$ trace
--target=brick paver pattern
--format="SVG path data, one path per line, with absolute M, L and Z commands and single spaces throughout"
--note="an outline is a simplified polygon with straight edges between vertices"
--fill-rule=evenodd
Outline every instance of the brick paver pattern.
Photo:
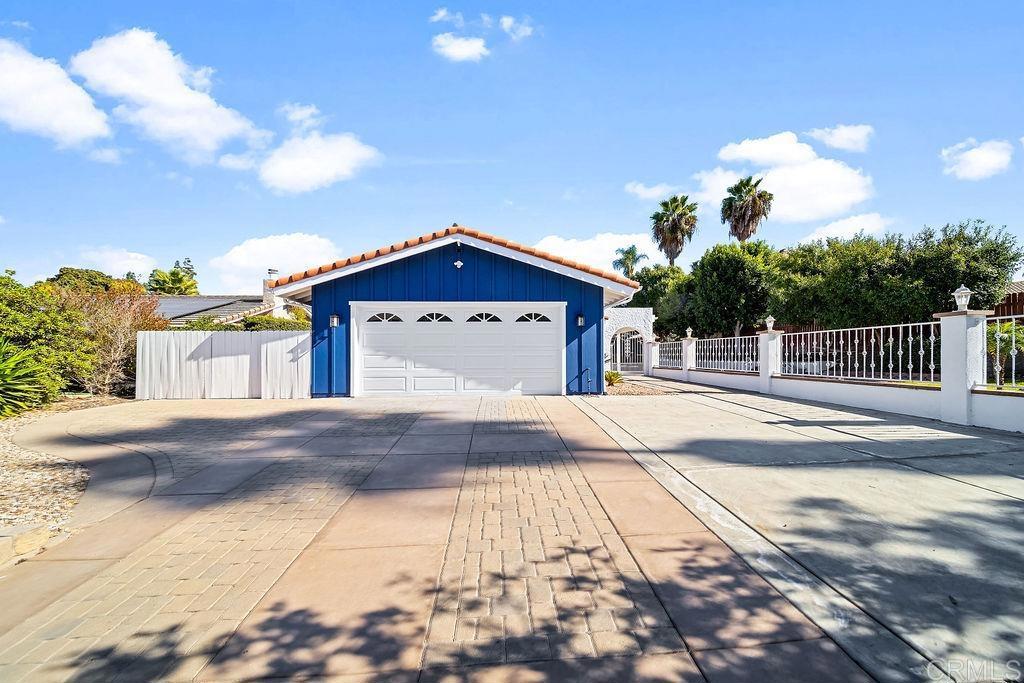
M 438 595 L 430 622 L 424 661 L 425 666 L 508 662 L 676 651 L 686 649 L 661 605 L 570 455 L 565 452 L 523 452 L 470 455 L 441 574 Z
M 526 399 L 508 399 L 498 400 L 485 398 L 481 401 L 474 429 L 475 433 L 530 433 L 555 432 L 554 427 L 538 402 Z
M 0 638 L 0 680 L 63 680 L 74 674 L 132 681 L 150 680 L 162 676 L 169 680 L 191 680 L 379 461 L 380 456 L 338 458 L 298 458 L 274 463 L 214 504 L 188 517 Z

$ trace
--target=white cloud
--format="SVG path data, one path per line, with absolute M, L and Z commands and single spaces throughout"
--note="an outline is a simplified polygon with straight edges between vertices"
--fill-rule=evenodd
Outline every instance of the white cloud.
M 224 254 L 210 260 L 209 265 L 218 277 L 220 290 L 225 293 L 253 293 L 261 291 L 268 268 L 276 268 L 284 275 L 340 259 L 340 251 L 331 240 L 320 235 L 297 232 L 248 239 L 233 247 Z
M 714 169 L 697 172 L 691 177 L 699 183 L 699 189 L 689 194 L 691 199 L 697 202 L 700 210 L 708 210 L 715 214 L 719 212 L 722 199 L 727 195 L 728 187 L 732 186 L 743 177 L 741 173 L 720 167 L 715 167 Z
M 1013 153 L 1013 147 L 1010 142 L 1003 140 L 991 140 L 979 143 L 975 138 L 969 138 L 957 144 L 943 149 L 939 154 L 944 163 L 944 174 L 953 175 L 960 180 L 978 180 L 985 179 L 1006 171 L 1010 165 Z
M 6 218 L 2 215 L 0 215 L 0 225 L 6 223 Z
M 99 148 L 91 150 L 88 154 L 89 158 L 98 162 L 116 165 L 122 162 L 121 150 L 114 148 Z
M 174 153 L 190 163 L 210 163 L 220 148 L 230 141 L 240 138 L 257 147 L 265 144 L 269 133 L 260 130 L 242 114 L 218 103 L 208 92 L 213 71 L 210 67 L 193 68 L 153 32 L 134 28 L 95 41 L 90 48 L 75 55 L 70 62 L 70 71 L 84 78 L 86 86 L 94 91 L 121 100 L 114 110 L 115 116 L 139 128 L 143 134 L 165 145 Z
M 834 127 L 812 129 L 805 134 L 818 140 L 830 147 L 847 151 L 862 152 L 867 150 L 870 137 L 875 133 L 872 125 L 862 124 L 852 125 L 840 124 Z
M 802 238 L 800 242 L 807 242 L 830 238 L 850 238 L 862 232 L 868 235 L 881 233 L 892 223 L 892 219 L 887 218 L 877 213 L 865 213 L 837 220 L 818 228 L 808 235 Z
M 493 25 L 493 20 L 492 16 L 486 13 L 480 14 L 480 22 L 484 28 L 491 28 Z
M 458 37 L 451 33 L 442 33 L 434 36 L 432 40 L 432 48 L 438 54 L 451 61 L 459 62 L 464 61 L 478 62 L 484 57 L 488 56 L 490 52 L 486 46 L 483 38 Z
M 228 153 L 220 156 L 217 163 L 220 167 L 231 170 L 236 170 L 240 171 L 254 169 L 257 165 L 257 160 L 256 155 L 251 152 L 246 152 L 239 154 Z
M 612 262 L 617 258 L 616 249 L 626 247 L 635 244 L 640 252 L 647 255 L 648 259 L 641 262 L 640 266 L 667 262 L 647 232 L 622 234 L 618 233 L 601 233 L 585 239 L 564 238 L 556 235 L 546 236 L 534 245 L 538 249 L 575 261 L 608 271 L 612 270 Z
M 508 15 L 500 17 L 499 24 L 502 30 L 512 38 L 512 40 L 517 42 L 526 38 L 532 35 L 534 31 L 530 18 L 525 16 L 522 20 L 517 20 L 513 17 Z
M 802 222 L 826 219 L 847 213 L 853 208 L 873 195 L 873 182 L 869 175 L 838 160 L 819 157 L 810 145 L 800 142 L 795 133 L 788 131 L 762 138 L 748 139 L 722 147 L 718 154 L 721 160 L 746 162 L 767 168 L 755 174 L 765 179 L 760 187 L 776 195 L 770 218 L 784 222 Z M 703 186 L 694 196 L 700 201 L 717 206 L 725 195 L 726 188 L 735 183 L 743 174 L 719 167 L 709 171 L 702 171 L 694 176 Z
M 464 19 L 461 12 L 452 13 L 445 7 L 439 7 L 428 20 L 429 23 L 450 22 L 458 28 L 462 28 L 464 25 Z
M 816 159 L 817 155 L 811 146 L 799 141 L 795 133 L 787 131 L 763 138 L 745 139 L 738 143 L 730 143 L 721 148 L 718 154 L 720 160 L 730 162 L 747 162 L 760 166 L 773 166 L 803 163 Z
M 325 135 L 313 130 L 308 135 L 291 137 L 270 153 L 260 166 L 259 175 L 264 185 L 273 190 L 284 193 L 301 193 L 319 189 L 352 177 L 363 167 L 379 160 L 381 156 L 378 150 L 361 142 L 356 136 L 350 133 Z
M 323 122 L 323 118 L 317 106 L 311 104 L 305 105 L 294 103 L 286 103 L 279 108 L 279 112 L 292 124 L 294 130 L 301 132 L 305 132 L 319 127 Z
M 95 106 L 89 94 L 72 80 L 60 65 L 54 61 L 37 57 L 12 41 L 0 39 L 0 120 L 16 131 L 31 133 L 52 139 L 61 147 L 75 146 L 112 135 L 106 114 Z
M 33 30 L 33 26 L 29 21 L 21 20 L 12 20 L 8 21 L 0 21 L 0 25 L 6 25 L 23 30 L 29 31 Z
M 626 192 L 644 200 L 662 200 L 667 199 L 678 192 L 680 188 L 664 183 L 660 183 L 649 186 L 637 181 L 631 181 L 625 184 L 624 189 Z
M 82 248 L 79 259 L 85 264 L 115 277 L 121 277 L 128 272 L 132 272 L 146 276 L 156 267 L 157 263 L 156 259 L 146 254 L 129 251 L 123 248 L 108 246 Z
M 771 218 L 785 222 L 803 222 L 825 219 L 845 213 L 873 195 L 873 183 L 871 177 L 837 160 L 821 158 L 803 164 L 780 166 L 770 169 L 763 173 L 764 181 L 760 187 L 775 194 Z

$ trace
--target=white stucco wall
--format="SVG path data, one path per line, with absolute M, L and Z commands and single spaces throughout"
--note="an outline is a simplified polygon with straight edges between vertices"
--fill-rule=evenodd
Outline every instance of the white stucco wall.
M 636 329 L 642 336 L 645 342 L 654 342 L 653 324 L 656 317 L 651 308 L 612 307 L 605 309 L 604 322 L 604 352 L 606 357 L 609 352 L 611 340 L 615 333 L 624 328 Z

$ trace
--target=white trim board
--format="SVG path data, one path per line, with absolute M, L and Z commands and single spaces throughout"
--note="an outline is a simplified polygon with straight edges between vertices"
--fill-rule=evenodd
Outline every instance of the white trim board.
M 306 278 L 296 282 L 281 285 L 272 289 L 275 295 L 302 298 L 311 296 L 312 288 L 317 285 L 447 245 L 460 242 L 478 249 L 516 260 L 575 279 L 602 287 L 605 293 L 604 302 L 606 306 L 631 297 L 638 290 L 606 278 L 560 264 L 516 250 L 464 235 L 455 235 L 436 239 L 391 253 Z

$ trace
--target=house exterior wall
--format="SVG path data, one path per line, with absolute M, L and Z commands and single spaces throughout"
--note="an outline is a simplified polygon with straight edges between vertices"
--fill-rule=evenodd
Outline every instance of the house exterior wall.
M 351 365 L 350 340 L 350 301 L 525 301 L 566 302 L 566 393 L 603 393 L 603 291 L 601 287 L 466 245 L 447 245 L 313 286 L 312 293 L 312 396 L 344 396 L 350 394 Z M 339 326 L 331 328 L 328 321 L 333 313 L 340 317 Z M 585 327 L 577 327 L 577 316 L 581 312 L 585 317 Z M 463 261 L 462 269 L 454 266 L 455 260 Z

